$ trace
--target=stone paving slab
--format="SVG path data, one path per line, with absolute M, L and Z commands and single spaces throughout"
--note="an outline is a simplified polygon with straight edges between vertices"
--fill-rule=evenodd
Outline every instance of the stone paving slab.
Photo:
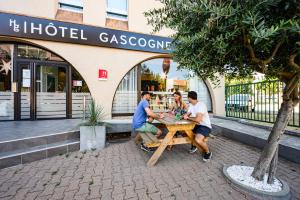
M 213 153 L 213 158 L 208 164 L 201 161 L 199 153 L 193 154 L 188 154 L 189 145 L 178 145 L 173 147 L 172 151 L 166 151 L 155 166 L 150 168 L 146 167 L 146 161 L 152 156 L 144 152 L 135 145 L 133 141 L 117 144 L 113 144 L 100 151 L 93 151 L 84 153 L 80 152 L 76 152 L 66 155 L 60 156 L 0 170 L 0 199 L 26 199 L 30 200 L 37 199 L 102 199 L 106 200 L 113 199 L 157 199 L 170 200 L 175 199 L 179 200 L 206 199 L 210 200 L 221 199 L 234 199 L 238 200 L 245 199 L 245 196 L 232 188 L 225 180 L 221 171 L 223 164 L 237 164 L 254 165 L 258 158 L 260 150 L 250 147 L 220 136 L 208 141 Z M 294 199 L 300 199 L 300 165 L 288 161 L 280 158 L 277 176 L 288 182 L 291 188 Z

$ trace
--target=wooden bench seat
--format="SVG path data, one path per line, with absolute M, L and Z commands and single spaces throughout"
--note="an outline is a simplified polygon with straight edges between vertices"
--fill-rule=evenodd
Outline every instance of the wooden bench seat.
M 144 144 L 144 145 L 150 148 L 153 147 L 157 147 L 161 144 L 161 140 L 157 139 L 156 136 L 149 132 L 138 132 L 136 138 L 135 137 L 135 141 L 137 144 L 142 140 Z
M 144 145 L 150 148 L 153 147 L 158 147 L 161 143 L 162 140 L 161 139 L 157 139 L 156 136 L 149 132 L 138 132 L 135 139 L 135 143 L 138 144 L 142 141 L 144 142 Z M 169 145 L 176 144 L 184 144 L 191 140 L 187 139 L 189 138 L 182 138 L 182 136 L 178 136 L 180 137 L 173 138 L 171 144 Z M 211 134 L 207 137 L 206 137 L 204 141 L 206 142 L 210 139 L 208 138 L 214 139 L 215 137 L 215 136 Z

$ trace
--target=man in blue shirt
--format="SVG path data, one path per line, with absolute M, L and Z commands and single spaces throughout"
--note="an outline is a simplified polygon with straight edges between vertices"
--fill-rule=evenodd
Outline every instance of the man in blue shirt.
M 137 132 L 150 132 L 157 136 L 158 138 L 161 134 L 163 132 L 152 124 L 148 123 L 147 122 L 147 118 L 149 118 L 149 122 L 152 122 L 154 118 L 155 119 L 163 118 L 163 114 L 156 114 L 151 110 L 149 106 L 149 102 L 151 98 L 151 94 L 147 91 L 143 91 L 145 92 L 142 92 L 142 98 L 138 105 L 134 114 L 133 119 L 132 125 L 134 130 Z M 142 149 L 148 152 L 152 150 L 143 145 L 143 142 L 141 145 L 141 149 Z

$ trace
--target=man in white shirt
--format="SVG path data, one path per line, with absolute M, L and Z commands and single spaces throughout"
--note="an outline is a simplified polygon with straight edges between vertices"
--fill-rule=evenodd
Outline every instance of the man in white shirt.
M 210 121 L 206 105 L 202 102 L 197 101 L 197 93 L 191 90 L 188 94 L 189 106 L 187 114 L 185 114 L 183 118 L 197 123 L 194 128 L 193 131 L 195 134 L 195 140 L 202 148 L 204 150 L 203 161 L 207 161 L 211 159 L 212 155 L 212 154 L 209 150 L 207 143 L 204 141 L 205 137 L 208 137 L 212 127 Z M 197 149 L 195 146 L 194 149 L 191 149 L 191 153 L 195 152 Z

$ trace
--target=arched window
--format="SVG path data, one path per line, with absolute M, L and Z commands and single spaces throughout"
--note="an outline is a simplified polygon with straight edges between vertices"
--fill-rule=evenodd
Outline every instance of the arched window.
M 33 120 L 37 119 L 70 118 L 81 118 L 84 112 L 83 103 L 84 98 L 89 101 L 91 97 L 87 84 L 80 74 L 69 63 L 59 56 L 47 50 L 27 44 L 6 43 L 4 42 L 0 44 L 0 120 L 10 120 L 29 119 Z
M 187 103 L 187 95 L 188 91 L 196 91 L 198 95 L 198 99 L 207 105 L 208 111 L 212 111 L 212 106 L 210 94 L 204 81 L 193 74 L 193 73 L 186 70 L 177 70 L 178 64 L 169 58 L 156 58 L 158 59 L 153 59 L 143 62 L 136 66 L 126 74 L 119 85 L 114 98 L 112 112 L 114 116 L 119 115 L 130 115 L 134 113 L 137 104 L 140 98 L 140 91 L 150 91 L 153 93 L 151 102 L 150 103 L 151 108 L 155 111 L 167 111 L 168 107 L 173 100 L 172 93 L 179 90 L 183 96 L 183 100 Z

